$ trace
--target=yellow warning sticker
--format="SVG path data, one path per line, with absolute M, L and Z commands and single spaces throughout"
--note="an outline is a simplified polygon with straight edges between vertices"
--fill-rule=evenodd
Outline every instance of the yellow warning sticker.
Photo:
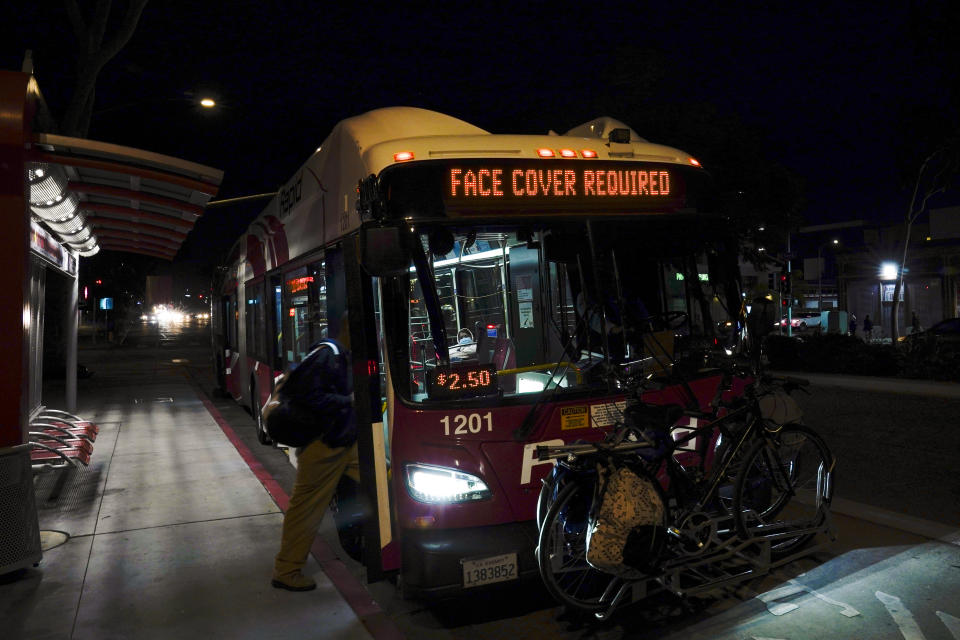
M 561 430 L 566 430 L 581 429 L 589 427 L 589 415 L 587 406 L 574 406 L 570 407 L 563 407 L 560 409 L 561 421 Z

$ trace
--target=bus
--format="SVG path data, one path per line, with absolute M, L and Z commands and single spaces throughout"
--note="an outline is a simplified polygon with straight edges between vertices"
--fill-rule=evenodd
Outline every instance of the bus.
M 550 465 L 535 459 L 537 445 L 600 439 L 617 420 L 626 400 L 614 372 L 628 371 L 651 378 L 643 400 L 707 408 L 721 385 L 720 373 L 704 368 L 704 353 L 737 318 L 742 299 L 725 221 L 714 212 L 710 176 L 689 153 L 646 141 L 616 119 L 598 118 L 561 135 L 498 135 L 447 115 L 417 108 L 397 107 L 376 110 L 341 121 L 312 156 L 292 176 L 234 245 L 212 303 L 216 369 L 221 386 L 252 412 L 260 442 L 270 444 L 260 413 L 279 374 L 302 360 L 316 341 L 350 332 L 362 474 L 359 488 L 342 483 L 332 504 L 343 549 L 364 563 L 368 581 L 397 577 L 406 595 L 443 596 L 536 575 L 536 502 Z M 705 455 L 694 446 L 686 455 Z

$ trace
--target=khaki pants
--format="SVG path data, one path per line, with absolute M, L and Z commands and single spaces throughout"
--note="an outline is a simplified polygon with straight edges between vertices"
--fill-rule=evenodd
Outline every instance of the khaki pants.
M 281 548 L 275 559 L 274 578 L 281 578 L 300 571 L 305 564 L 315 536 L 341 477 L 344 473 L 359 483 L 359 472 L 357 444 L 343 448 L 330 448 L 319 440 L 311 443 L 301 451 L 297 458 L 297 475 L 287 511 L 283 520 Z

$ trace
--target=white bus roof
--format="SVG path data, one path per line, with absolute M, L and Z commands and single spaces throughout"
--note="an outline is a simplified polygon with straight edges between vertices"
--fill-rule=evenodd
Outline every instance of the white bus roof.
M 396 154 L 406 152 L 413 155 L 407 162 L 462 158 L 496 158 L 537 159 L 543 149 L 573 151 L 579 159 L 587 149 L 599 160 L 669 163 L 700 166 L 689 154 L 670 147 L 649 143 L 624 124 L 611 118 L 598 118 L 571 129 L 567 135 L 534 135 L 493 134 L 455 117 L 416 107 L 389 107 L 370 111 L 339 122 L 319 148 L 280 190 L 246 232 L 258 237 L 265 245 L 276 244 L 277 225 L 283 228 L 285 250 L 267 257 L 267 269 L 326 244 L 358 228 L 361 222 L 356 210 L 358 181 L 401 162 Z M 617 142 L 609 135 L 616 129 L 629 131 L 629 142 Z

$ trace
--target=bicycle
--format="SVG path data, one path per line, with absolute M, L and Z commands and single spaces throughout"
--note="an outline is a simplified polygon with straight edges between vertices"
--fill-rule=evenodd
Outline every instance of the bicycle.
M 825 527 L 832 493 L 834 461 L 822 438 L 801 424 L 780 424 L 771 419 L 770 398 L 783 400 L 777 390 L 788 392 L 807 383 L 799 379 L 762 376 L 749 386 L 743 399 L 723 407 L 729 412 L 675 440 L 669 434 L 680 413 L 704 416 L 694 412 L 638 404 L 625 410 L 624 421 L 604 442 L 537 448 L 540 459 L 557 459 L 552 483 L 544 484 L 547 506 L 542 518 L 536 557 L 545 586 L 555 599 L 575 608 L 596 613 L 600 617 L 609 615 L 632 587 L 652 580 L 664 588 L 690 593 L 691 580 L 682 572 L 695 572 L 692 583 L 701 587 L 717 583 L 722 563 L 760 542 L 766 558 L 758 564 L 788 558 Z M 650 481 L 662 503 L 663 521 L 631 532 L 624 549 L 624 568 L 613 573 L 596 569 L 586 562 L 588 529 L 599 505 L 598 469 L 625 466 Z M 711 469 L 685 469 L 673 455 L 677 448 L 697 437 L 707 437 L 716 455 Z

